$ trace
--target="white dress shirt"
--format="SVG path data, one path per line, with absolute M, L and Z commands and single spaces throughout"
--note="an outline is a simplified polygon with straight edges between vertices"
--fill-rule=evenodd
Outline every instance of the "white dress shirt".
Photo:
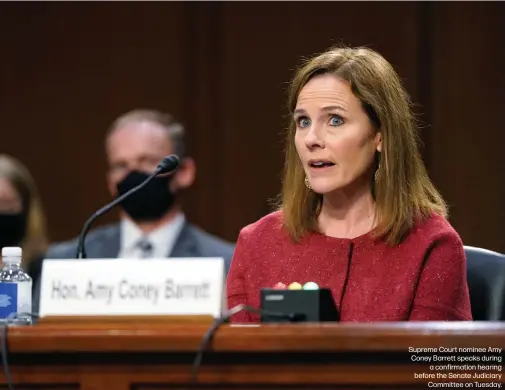
M 185 217 L 183 213 L 178 213 L 175 218 L 166 224 L 161 226 L 148 234 L 144 234 L 130 219 L 122 219 L 120 223 L 120 245 L 119 258 L 141 258 L 145 257 L 141 249 L 137 246 L 140 241 L 144 240 L 149 242 L 152 247 L 151 253 L 149 257 L 156 258 L 165 258 L 169 256 L 182 229 L 185 222 Z

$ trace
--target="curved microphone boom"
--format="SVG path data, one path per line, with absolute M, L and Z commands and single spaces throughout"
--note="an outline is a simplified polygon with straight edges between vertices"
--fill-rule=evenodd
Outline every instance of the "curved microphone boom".
M 85 223 L 79 237 L 78 245 L 76 254 L 76 258 L 80 259 L 82 258 L 86 258 L 85 247 L 85 238 L 93 222 L 102 215 L 109 211 L 125 199 L 145 186 L 158 175 L 169 173 L 178 168 L 180 161 L 178 155 L 171 155 L 164 158 L 157 167 L 154 173 L 143 182 L 117 198 L 94 213 Z

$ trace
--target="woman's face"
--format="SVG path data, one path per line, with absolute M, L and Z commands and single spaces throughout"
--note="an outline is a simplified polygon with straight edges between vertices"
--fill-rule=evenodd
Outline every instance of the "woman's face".
M 10 181 L 4 178 L 0 178 L 0 248 L 8 246 L 18 246 L 24 237 L 26 230 L 26 217 L 23 212 L 22 201 L 20 196 Z
M 10 181 L 5 178 L 0 178 L 0 214 L 11 214 L 20 213 L 22 210 L 22 201 L 20 196 Z
M 294 118 L 296 124 L 295 145 L 311 187 L 316 193 L 327 194 L 343 189 L 360 180 L 364 179 L 369 183 L 374 162 L 375 153 L 381 150 L 381 132 L 376 132 L 358 98 L 353 94 L 349 85 L 346 81 L 330 74 L 324 74 L 313 78 L 302 89 L 298 97 Z

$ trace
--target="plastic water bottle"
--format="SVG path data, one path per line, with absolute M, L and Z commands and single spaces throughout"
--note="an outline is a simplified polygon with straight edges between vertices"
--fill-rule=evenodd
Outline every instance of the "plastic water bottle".
M 0 272 L 0 321 L 5 322 L 6 318 L 13 313 L 31 313 L 32 309 L 32 278 L 21 269 L 22 251 L 21 247 L 4 247 L 2 250 L 2 259 L 3 267 Z M 9 319 L 9 324 L 20 325 L 28 325 L 32 323 L 30 316 L 23 316 L 21 318 Z

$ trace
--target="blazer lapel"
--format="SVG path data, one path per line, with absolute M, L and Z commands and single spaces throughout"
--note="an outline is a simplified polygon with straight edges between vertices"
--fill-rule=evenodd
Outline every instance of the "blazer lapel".
M 200 253 L 198 247 L 196 239 L 189 223 L 185 223 L 176 241 L 171 253 L 167 256 L 172 257 L 200 257 Z
M 88 257 L 93 258 L 117 258 L 119 254 L 120 246 L 120 230 L 119 225 L 113 225 L 110 229 L 106 231 L 94 245 L 89 248 L 89 252 Z

